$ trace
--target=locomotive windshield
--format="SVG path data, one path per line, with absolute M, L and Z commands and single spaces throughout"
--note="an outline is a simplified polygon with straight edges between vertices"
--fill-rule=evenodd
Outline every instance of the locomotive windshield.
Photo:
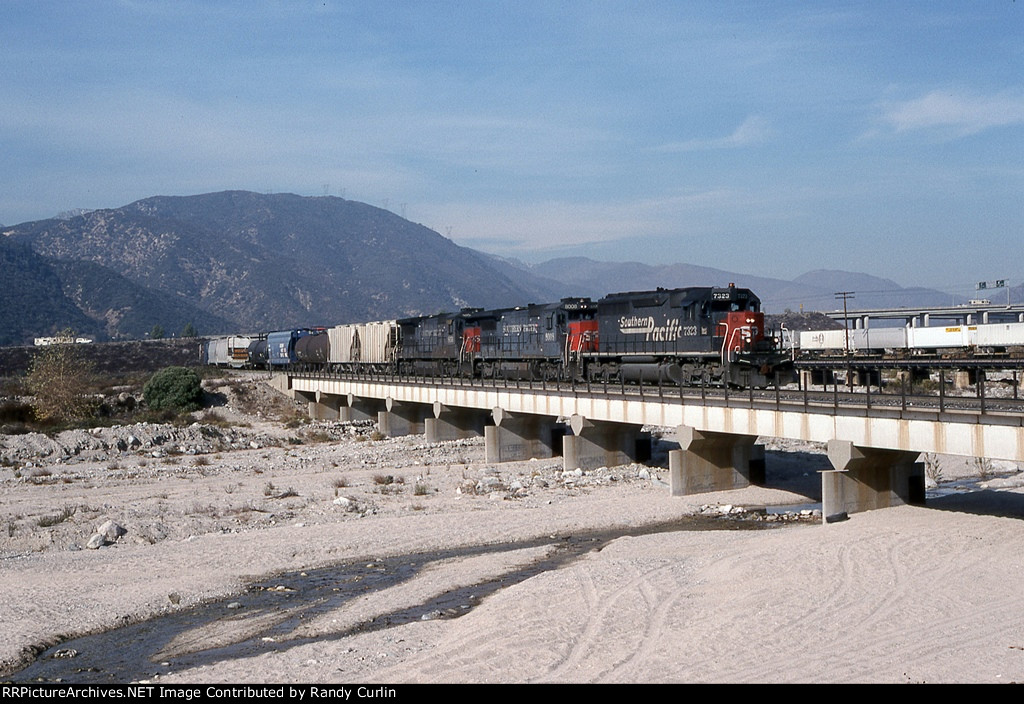
M 714 312 L 737 312 L 742 311 L 759 312 L 759 300 L 746 293 L 737 293 L 731 296 L 724 293 L 720 293 L 716 292 L 711 301 L 711 310 Z

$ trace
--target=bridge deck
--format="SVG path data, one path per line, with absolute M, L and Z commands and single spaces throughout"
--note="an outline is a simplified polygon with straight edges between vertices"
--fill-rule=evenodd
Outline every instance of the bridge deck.
M 826 443 L 832 440 L 848 441 L 860 447 L 951 454 L 1024 462 L 1024 414 L 1017 403 L 981 399 L 945 398 L 927 397 L 909 397 L 838 393 L 734 392 L 672 388 L 555 384 L 423 379 L 396 380 L 351 378 L 342 376 L 292 374 L 290 381 L 291 389 L 309 394 L 378 399 L 488 410 L 500 408 L 507 412 L 566 418 L 577 415 L 596 421 L 674 427 L 685 424 L 700 431 L 755 436 L 771 436 Z

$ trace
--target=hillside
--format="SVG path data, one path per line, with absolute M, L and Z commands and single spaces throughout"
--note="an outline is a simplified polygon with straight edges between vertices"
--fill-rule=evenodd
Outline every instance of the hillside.
M 141 338 L 157 324 L 170 336 L 190 323 L 203 335 L 393 318 L 455 310 L 464 306 L 503 307 L 581 295 L 596 298 L 615 291 L 735 284 L 755 290 L 767 312 L 834 310 L 841 306 L 835 291 L 856 291 L 851 305 L 860 308 L 959 303 L 939 291 L 901 287 L 898 283 L 864 274 L 827 269 L 811 271 L 791 281 L 683 263 L 652 265 L 635 262 L 601 262 L 582 257 L 556 259 L 534 265 L 487 255 L 458 245 L 434 231 L 380 208 L 340 198 L 228 191 L 194 196 L 147 198 L 116 209 L 68 211 L 59 217 L 0 228 L 0 259 L 5 277 L 0 290 L 0 345 L 22 344 L 67 327 L 99 339 Z
M 3 274 L 0 289 L 0 345 L 31 343 L 32 337 L 50 335 L 67 326 L 83 334 L 96 335 L 101 328 L 97 321 L 90 319 L 64 294 L 60 275 L 54 262 L 34 252 L 31 248 L 0 237 L 0 270 Z
M 78 334 L 98 339 L 143 338 L 156 325 L 162 326 L 169 335 L 179 333 L 189 322 L 198 330 L 209 332 L 232 329 L 232 324 L 220 317 L 202 310 L 180 296 L 159 294 L 129 280 L 114 271 L 95 262 L 71 260 L 61 261 L 37 253 L 24 244 L 0 236 L 0 271 L 4 272 L 0 291 L 0 346 L 30 344 L 35 337 L 52 335 L 69 327 Z
M 495 268 L 487 257 L 451 242 L 437 233 L 379 208 L 334 197 L 310 198 L 287 194 L 269 195 L 232 191 L 187 197 L 153 197 L 116 209 L 94 211 L 64 220 L 46 220 L 17 226 L 4 231 L 12 240 L 29 244 L 39 253 L 60 260 L 90 261 L 115 269 L 131 281 L 166 296 L 179 296 L 243 329 L 262 329 L 388 318 L 450 310 L 469 305 L 492 307 L 517 304 L 531 297 L 531 291 Z

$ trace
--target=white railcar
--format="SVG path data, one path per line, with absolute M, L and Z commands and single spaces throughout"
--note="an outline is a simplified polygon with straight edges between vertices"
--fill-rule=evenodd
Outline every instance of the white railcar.
M 908 346 L 914 351 L 931 351 L 941 349 L 966 349 L 974 346 L 978 326 L 957 325 L 953 326 L 913 327 L 907 328 L 908 334 Z
M 906 348 L 907 328 L 889 328 L 838 330 L 805 331 L 800 333 L 799 344 L 801 351 L 808 353 L 843 353 L 848 348 L 853 354 L 882 353 L 889 350 Z
M 331 348 L 329 360 L 331 364 L 344 366 L 357 365 L 380 365 L 393 362 L 397 346 L 398 327 L 395 321 L 377 321 L 375 322 L 340 325 L 328 330 Z

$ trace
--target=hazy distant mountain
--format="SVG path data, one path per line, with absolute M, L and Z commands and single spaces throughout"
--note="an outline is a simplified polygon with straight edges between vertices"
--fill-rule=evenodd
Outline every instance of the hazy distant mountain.
M 672 288 L 690 286 L 724 286 L 731 282 L 743 287 L 759 290 L 769 289 L 775 285 L 789 283 L 763 277 L 751 277 L 712 268 L 682 263 L 655 266 L 634 262 L 601 262 L 582 257 L 572 257 L 550 260 L 531 267 L 534 272 L 552 279 L 562 280 L 577 290 L 586 290 L 586 295 L 599 297 L 608 293 L 651 289 L 659 287 Z
M 842 297 L 835 294 L 842 291 L 853 292 L 846 302 L 849 307 L 859 309 L 902 307 L 937 306 L 947 306 L 966 302 L 965 299 L 935 290 L 917 287 L 905 288 L 893 281 L 866 274 L 832 270 L 817 270 L 803 274 L 792 281 L 794 285 L 819 292 L 820 297 L 832 296 L 833 302 L 830 306 L 819 306 L 818 310 L 838 310 L 843 308 Z
M 835 297 L 835 293 L 841 291 L 855 291 L 849 301 L 850 306 L 857 308 L 894 307 L 916 305 L 950 305 L 950 295 L 928 289 L 904 288 L 889 280 L 852 272 L 820 270 L 807 273 L 792 281 L 768 277 L 756 276 L 706 267 L 680 263 L 654 266 L 635 262 L 600 262 L 581 257 L 550 260 L 530 267 L 530 271 L 552 280 L 563 280 L 570 289 L 596 298 L 611 292 L 642 290 L 660 287 L 671 288 L 691 286 L 725 286 L 731 283 L 753 290 L 761 299 L 766 311 L 780 313 L 786 310 L 828 311 L 842 308 L 842 300 Z
M 0 344 L 18 343 L 69 326 L 85 334 L 140 337 L 157 323 L 170 335 L 190 322 L 203 334 L 266 330 L 428 314 L 467 306 L 500 307 L 552 301 L 565 296 L 600 297 L 610 292 L 729 284 L 753 289 L 762 299 L 766 312 L 833 310 L 843 307 L 837 291 L 854 291 L 851 308 L 951 304 L 949 295 L 925 289 L 907 289 L 890 280 L 850 272 L 822 270 L 809 272 L 792 281 L 682 263 L 655 266 L 632 262 L 600 262 L 582 257 L 556 259 L 534 265 L 487 255 L 459 246 L 434 231 L 376 207 L 339 198 L 231 191 L 186 197 L 152 197 L 116 209 L 67 211 L 56 218 L 1 228 L 0 251 L 4 285 L 0 286 Z

